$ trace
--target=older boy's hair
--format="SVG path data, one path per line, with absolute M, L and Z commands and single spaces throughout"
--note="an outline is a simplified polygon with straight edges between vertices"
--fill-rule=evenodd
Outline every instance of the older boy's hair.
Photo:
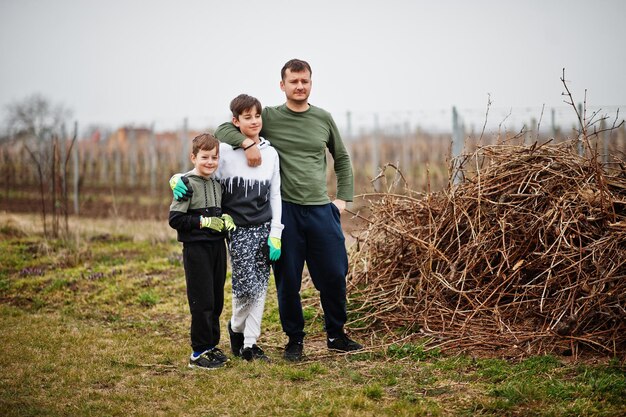
M 305 61 L 297 59 L 291 59 L 286 63 L 281 70 L 281 79 L 283 80 L 285 79 L 285 75 L 287 68 L 293 72 L 301 72 L 307 70 L 309 71 L 310 75 L 312 75 L 312 70 L 309 64 Z
M 197 155 L 200 150 L 207 151 L 217 148 L 217 153 L 219 156 L 219 143 L 218 139 L 213 136 L 213 135 L 209 133 L 205 133 L 195 137 L 192 142 L 192 151 L 193 155 Z
M 230 105 L 230 109 L 234 118 L 238 118 L 244 111 L 250 109 L 255 108 L 258 114 L 262 114 L 262 106 L 260 102 L 257 98 L 244 94 L 240 94 L 231 101 Z

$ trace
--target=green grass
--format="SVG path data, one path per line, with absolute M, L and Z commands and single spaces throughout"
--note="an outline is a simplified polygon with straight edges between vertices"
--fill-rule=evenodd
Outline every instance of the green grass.
M 535 356 L 519 361 L 446 354 L 429 347 L 428 340 L 413 339 L 408 343 L 386 343 L 385 336 L 355 333 L 356 339 L 382 345 L 351 356 L 329 353 L 324 344 L 323 319 L 315 289 L 305 284 L 303 301 L 307 320 L 305 352 L 309 360 L 295 364 L 282 361 L 281 350 L 286 340 L 281 330 L 273 281 L 270 286 L 260 342 L 272 360 L 271 364 L 246 362 L 234 357 L 226 368 L 209 372 L 188 369 L 188 311 L 179 244 L 171 239 L 151 239 L 136 241 L 124 235 L 95 234 L 82 236 L 79 243 L 42 240 L 40 236 L 0 227 L 0 258 L 0 336 L 4 353 L 0 357 L 0 416 L 125 416 L 129 415 L 188 416 L 252 415 L 261 416 L 614 416 L 626 414 L 626 372 L 618 359 L 594 364 L 568 362 L 556 356 Z M 230 314 L 230 284 L 228 280 L 222 321 L 223 349 L 229 349 L 225 323 Z

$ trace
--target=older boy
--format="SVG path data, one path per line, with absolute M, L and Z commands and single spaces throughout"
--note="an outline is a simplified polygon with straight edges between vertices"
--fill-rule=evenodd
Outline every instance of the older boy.
M 263 156 L 263 164 L 257 168 L 248 167 L 244 149 L 221 143 L 220 148 L 222 161 L 217 172 L 217 177 L 225 189 L 223 204 L 224 209 L 231 213 L 238 229 L 231 234 L 229 244 L 232 273 L 232 301 L 233 313 L 228 325 L 232 353 L 247 360 L 269 360 L 257 343 L 257 339 L 260 335 L 262 319 L 270 272 L 270 263 L 277 260 L 281 253 L 281 235 L 283 227 L 281 220 L 280 174 L 278 154 L 268 141 L 259 136 L 262 126 L 262 106 L 258 99 L 242 93 L 231 101 L 232 122 L 240 132 L 253 141 L 248 147 L 257 147 Z

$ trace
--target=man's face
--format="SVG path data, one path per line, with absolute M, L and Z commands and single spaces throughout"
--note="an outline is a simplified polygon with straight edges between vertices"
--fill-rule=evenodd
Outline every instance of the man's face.
M 208 177 L 216 171 L 219 161 L 218 148 L 217 146 L 210 150 L 199 150 L 197 155 L 191 154 L 191 160 L 196 170 L 201 176 Z
M 300 104 L 304 104 L 308 102 L 308 98 L 310 94 L 312 82 L 310 72 L 307 70 L 299 72 L 293 72 L 289 69 L 286 69 L 284 79 L 280 81 L 281 90 L 285 92 L 287 100 Z
M 262 121 L 261 114 L 258 112 L 256 107 L 252 107 L 242 112 L 237 118 L 233 118 L 233 124 L 240 129 L 241 133 L 247 137 L 252 139 L 256 139 L 261 131 L 262 125 Z

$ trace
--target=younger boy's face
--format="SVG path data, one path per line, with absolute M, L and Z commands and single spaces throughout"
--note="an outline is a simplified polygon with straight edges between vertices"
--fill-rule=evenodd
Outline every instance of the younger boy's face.
M 197 155 L 191 154 L 191 160 L 197 172 L 202 176 L 208 177 L 215 172 L 218 167 L 219 159 L 218 152 L 218 148 L 216 147 L 210 150 L 199 150 Z
M 256 107 L 251 107 L 253 108 L 247 109 L 240 114 L 238 118 L 233 118 L 233 124 L 239 128 L 242 134 L 251 139 L 258 139 L 262 126 L 262 121 L 261 114 L 258 112 Z

